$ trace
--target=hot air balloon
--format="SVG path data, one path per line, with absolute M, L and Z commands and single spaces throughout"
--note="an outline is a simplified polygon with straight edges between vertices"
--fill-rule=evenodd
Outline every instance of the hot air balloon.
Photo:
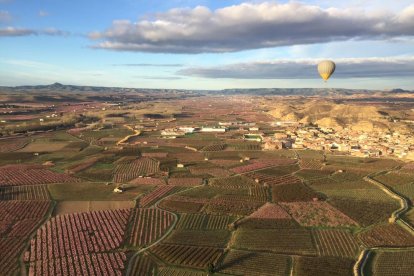
M 330 60 L 324 60 L 319 63 L 317 68 L 320 75 L 325 82 L 329 79 L 332 74 L 334 73 L 336 66 L 334 62 Z

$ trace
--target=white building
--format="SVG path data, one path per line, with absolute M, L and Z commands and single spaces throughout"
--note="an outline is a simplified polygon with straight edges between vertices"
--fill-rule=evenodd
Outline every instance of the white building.
M 179 130 L 184 132 L 185 133 L 192 133 L 196 130 L 195 129 L 194 127 L 179 127 Z
M 227 129 L 226 128 L 222 128 L 208 127 L 203 127 L 202 129 L 201 127 L 201 132 L 219 132 L 221 133 L 226 132 Z

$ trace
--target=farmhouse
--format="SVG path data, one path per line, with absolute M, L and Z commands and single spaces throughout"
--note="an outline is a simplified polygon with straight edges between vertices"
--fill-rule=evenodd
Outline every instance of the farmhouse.
M 123 193 L 124 191 L 124 189 L 123 188 L 119 186 L 120 187 L 116 187 L 113 191 L 115 193 Z

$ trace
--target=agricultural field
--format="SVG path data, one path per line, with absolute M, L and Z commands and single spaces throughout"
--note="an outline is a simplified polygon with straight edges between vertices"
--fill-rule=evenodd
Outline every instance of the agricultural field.
M 263 202 L 253 201 L 249 201 L 233 199 L 221 199 L 217 198 L 219 199 L 214 199 L 209 202 L 204 211 L 209 214 L 221 215 L 242 216 L 250 215 L 252 213 L 265 203 Z
M 132 228 L 130 232 L 128 241 L 132 246 L 139 247 L 147 246 L 154 242 L 164 235 L 168 230 L 174 224 L 175 218 L 172 213 L 156 209 L 134 209 L 132 217 Z
M 156 174 L 159 170 L 159 162 L 153 159 L 149 158 L 141 158 L 132 161 L 120 162 L 116 167 L 114 171 L 113 180 L 115 182 L 121 183 L 125 183 L 140 176 L 150 176 Z
M 48 190 L 46 185 L 32 185 L 28 186 L 18 186 L 0 187 L 0 200 L 49 200 L 50 198 Z
M 331 227 L 346 226 L 357 226 L 358 224 L 353 220 L 333 207 L 327 202 L 317 202 L 302 202 L 280 203 L 281 206 L 285 208 L 292 217 L 300 224 L 304 226 L 327 226 Z
M 140 275 L 138 276 L 145 275 L 153 275 L 157 268 L 157 264 L 153 261 L 151 257 L 145 254 L 142 254 L 132 258 L 130 262 L 130 268 L 129 275 Z
M 360 250 L 360 245 L 357 240 L 352 233 L 345 230 L 332 230 L 328 229 L 322 230 L 316 230 L 312 230 L 312 235 L 313 235 L 318 253 L 318 255 L 325 256 L 333 256 L 354 258 Z
M 165 199 L 160 202 L 159 206 L 163 209 L 178 213 L 198 213 L 204 207 L 203 203 L 187 201 L 182 201 L 170 199 Z
M 327 170 L 309 169 L 303 169 L 299 171 L 294 174 L 299 177 L 304 179 L 309 180 L 327 177 L 328 176 L 332 174 L 332 172 Z
M 293 262 L 294 264 L 293 275 L 303 276 L 314 275 L 329 276 L 333 275 L 344 276 L 353 275 L 353 270 L 354 260 L 350 258 L 330 257 L 306 257 L 303 256 L 299 257 L 295 257 Z
M 166 244 L 162 244 L 154 246 L 149 251 L 166 262 L 170 264 L 186 267 L 205 269 L 207 268 L 209 264 L 216 264 L 221 257 L 223 253 L 223 249 L 213 247 L 191 246 L 178 245 Z
M 345 193 L 353 189 L 372 189 L 376 191 L 377 187 L 364 180 L 360 178 L 353 180 L 340 180 L 334 177 L 327 177 L 327 178 L 311 180 L 305 182 L 309 185 L 314 189 L 318 191 L 325 192 L 330 193 L 328 192 L 342 191 Z
M 369 199 L 363 200 L 358 200 L 343 198 L 335 197 L 329 201 L 333 206 L 351 218 L 359 224 L 364 227 L 377 223 L 386 222 L 392 213 L 399 208 L 399 204 L 395 201 L 386 202 L 370 201 Z
M 342 189 L 344 190 L 333 189 L 325 190 L 322 192 L 330 198 L 340 198 L 352 201 L 353 200 L 368 201 L 375 202 L 379 202 L 385 204 L 396 202 L 396 201 L 383 191 L 376 187 L 375 188 L 361 189 Z
M 8 139 L 0 140 L 0 153 L 4 153 L 17 151 L 25 146 L 29 143 L 29 140 L 24 138 L 20 139 Z
M 61 215 L 77 213 L 86 212 L 97 211 L 110 210 L 127 209 L 135 207 L 135 202 L 126 200 L 117 201 L 113 200 L 99 201 L 86 201 L 88 200 L 80 201 L 70 201 L 64 200 L 66 201 L 58 201 L 53 211 L 53 216 Z
M 268 229 L 247 229 L 243 228 L 236 231 L 235 237 L 231 244 L 231 248 L 246 250 L 259 251 L 270 251 L 283 254 L 292 254 L 315 255 L 317 252 L 312 240 L 312 232 L 303 228 L 290 228 Z
M 231 175 L 233 174 L 229 171 L 225 169 L 218 167 L 190 167 L 190 170 L 191 174 L 196 175 L 209 175 L 213 177 L 226 177 Z
M 58 173 L 50 171 L 46 166 L 32 165 L 8 165 L 0 167 L 0 186 L 9 186 L 28 185 L 32 185 L 54 183 L 70 183 L 79 182 L 80 180 L 71 176 L 67 174 Z
M 140 207 L 147 207 L 155 203 L 162 198 L 170 194 L 180 190 L 180 188 L 176 186 L 160 186 L 155 189 L 149 193 L 143 196 L 139 199 L 139 203 Z
M 414 251 L 410 250 L 404 250 L 396 251 L 398 250 L 390 251 L 382 251 L 375 251 L 374 256 L 371 261 L 372 265 L 371 264 L 370 272 L 374 275 L 384 276 L 388 275 L 403 276 L 410 276 L 414 270 L 414 261 L 413 263 L 414 255 Z
M 250 179 L 244 176 L 230 176 L 232 177 L 215 178 L 209 181 L 209 185 L 216 187 L 232 189 L 248 188 L 254 186 L 256 186 L 256 183 Z
M 0 241 L 1 251 L 0 266 L 4 275 L 11 275 L 16 274 L 20 267 L 19 259 L 23 251 L 27 244 L 26 241 L 41 223 L 49 211 L 51 205 L 49 201 L 15 201 L 10 200 L 6 201 L 0 201 L 0 233 L 1 237 Z
M 303 181 L 294 175 L 290 174 L 288 174 L 279 176 L 275 176 L 262 173 L 260 171 L 258 172 L 245 174 L 245 176 L 249 177 L 255 181 L 257 183 L 258 183 L 269 186 L 277 185 L 290 184 L 300 183 Z
M 309 159 L 304 159 L 302 158 L 299 163 L 301 168 L 304 169 L 315 170 L 319 170 L 323 168 L 323 164 L 321 160 Z
M 384 174 L 379 175 L 374 177 L 374 179 L 378 180 L 378 181 L 394 188 L 396 188 L 401 185 L 414 183 L 414 173 L 404 173 L 400 172 L 396 171 L 398 172 L 391 172 Z
M 256 276 L 269 275 L 288 275 L 290 268 L 290 257 L 285 255 L 280 255 L 269 253 L 256 252 L 252 251 L 231 250 L 226 256 L 223 261 L 219 268 L 219 272 L 228 274 L 233 275 L 252 275 Z
M 184 214 L 181 215 L 178 223 L 175 229 L 179 229 L 208 230 L 223 230 L 228 229 L 229 225 L 235 220 L 233 217 L 227 216 L 220 216 L 200 214 Z
M 168 267 L 164 267 L 160 269 L 159 268 L 158 275 L 163 276 L 204 276 L 207 274 L 203 271 L 197 270 L 183 269 Z
M 116 186 L 112 184 L 113 185 L 106 185 L 106 183 L 84 182 L 79 183 L 63 184 L 49 184 L 48 187 L 49 193 L 50 191 L 51 198 L 57 201 L 105 201 L 116 200 L 114 201 L 124 200 L 128 201 L 136 199 L 139 196 L 141 196 L 153 190 L 155 186 L 145 185 L 132 185 L 127 187 L 125 193 L 116 194 L 115 195 L 113 191 Z
M 249 216 L 248 217 L 248 218 L 259 219 L 267 219 L 271 220 L 276 219 L 274 220 L 281 219 L 291 219 L 291 216 L 287 213 L 285 209 L 284 209 L 279 205 L 277 204 L 267 203 L 261 207 L 256 211 Z
M 363 249 L 372 250 L 364 270 L 370 275 L 410 275 L 414 237 L 400 221 L 388 223 L 391 214 L 400 208 L 400 202 L 363 178 L 368 175 L 383 183 L 412 202 L 414 198 L 413 164 L 384 158 L 358 158 L 342 155 L 337 152 L 289 149 L 272 150 L 266 147 L 266 139 L 261 142 L 245 141 L 244 136 L 251 126 L 259 127 L 259 134 L 266 138 L 289 131 L 291 136 L 297 135 L 297 129 L 274 125 L 276 118 L 269 115 L 274 106 L 266 106 L 272 95 L 251 97 L 247 95 L 207 95 L 210 91 L 131 90 L 115 88 L 108 92 L 86 88 L 80 93 L 66 94 L 56 91 L 40 95 L 29 93 L 9 96 L 22 104 L 11 103 L 10 110 L 23 109 L 21 114 L 7 115 L 12 124 L 33 125 L 46 128 L 22 131 L 18 128 L 6 132 L 4 123 L 0 124 L 0 275 L 129 275 L 155 276 L 256 275 L 352 275 L 355 262 Z M 217 127 L 219 122 L 227 125 L 225 132 L 201 133 L 201 127 Z M 31 113 L 37 97 L 41 97 L 44 110 Z M 410 209 L 400 217 L 414 224 L 414 211 Z M 167 130 L 179 132 L 178 137 L 167 137 L 161 133 Z M 71 123 L 48 127 L 49 123 L 69 119 Z M 194 132 L 184 134 L 179 127 L 194 128 Z M 0 109 L 9 107 L 0 94 Z M 39 118 L 45 118 L 45 124 L 39 124 Z
M 413 203 L 414 203 L 414 183 L 409 183 L 407 184 L 399 185 L 395 187 L 393 187 L 393 190 L 399 194 L 405 197 Z
M 237 174 L 242 174 L 267 168 L 273 167 L 277 166 L 288 165 L 295 162 L 294 160 L 284 159 L 271 159 L 267 160 L 257 160 L 253 162 L 250 164 L 239 166 L 231 169 L 231 171 Z
M 188 177 L 190 178 L 169 178 L 168 181 L 168 185 L 177 186 L 198 186 L 202 184 L 203 183 L 203 179 L 201 178 L 197 178 L 191 177 L 193 178 Z
M 123 252 L 120 253 L 116 252 L 114 253 L 91 253 L 87 255 L 79 255 L 67 256 L 50 259 L 31 262 L 29 266 L 29 275 L 35 275 L 39 276 L 67 275 L 117 275 L 122 276 L 125 268 L 126 256 Z
M 24 260 L 29 264 L 29 274 L 38 275 L 72 274 L 76 271 L 87 274 L 95 269 L 97 274 L 102 274 L 122 275 L 122 272 L 125 267 L 126 255 L 122 252 L 113 252 L 123 244 L 126 227 L 130 213 L 129 208 L 124 210 L 108 211 L 99 211 L 64 215 L 51 218 L 48 222 L 38 229 L 36 235 L 30 242 L 30 247 L 24 255 Z M 108 251 L 114 251 L 109 254 Z
M 222 229 L 214 230 L 202 230 L 182 229 L 178 229 L 173 231 L 171 235 L 165 240 L 165 243 L 172 244 L 186 245 L 205 246 L 210 246 L 224 248 L 229 240 L 230 238 L 230 232 L 227 230 L 220 230 Z
M 368 247 L 388 246 L 393 247 L 403 247 L 414 246 L 414 236 L 409 232 L 397 224 L 383 224 L 371 228 L 365 231 L 358 234 L 358 237 L 361 241 L 364 244 Z
M 275 185 L 271 187 L 272 195 L 272 202 L 291 202 L 304 201 L 321 200 L 326 198 L 326 196 L 320 193 L 318 193 L 308 187 L 302 183 L 290 183 L 292 184 Z

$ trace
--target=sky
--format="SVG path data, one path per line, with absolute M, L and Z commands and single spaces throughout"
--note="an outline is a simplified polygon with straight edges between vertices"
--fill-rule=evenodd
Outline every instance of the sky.
M 320 88 L 390 89 L 399 88 L 414 90 L 414 2 L 410 0 L 369 0 L 247 1 L 225 0 L 99 0 L 0 0 L 0 86 L 50 84 L 56 82 L 67 84 L 101 86 L 147 88 L 196 89 L 315 87 Z M 334 60 L 337 66 L 335 73 L 327 83 L 323 82 L 317 74 L 316 64 L 325 59 Z

